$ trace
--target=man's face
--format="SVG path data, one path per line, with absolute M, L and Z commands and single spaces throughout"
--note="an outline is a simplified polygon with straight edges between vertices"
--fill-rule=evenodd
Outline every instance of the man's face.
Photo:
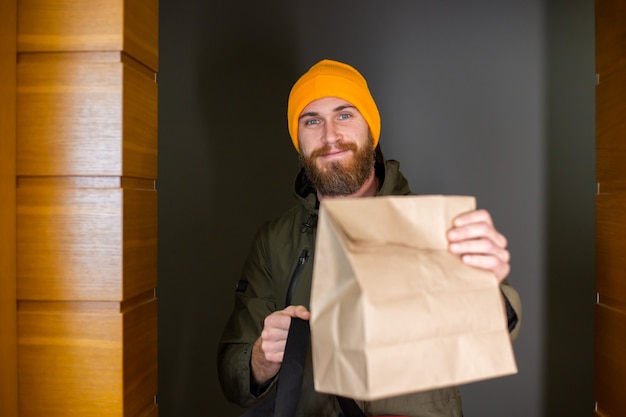
M 300 159 L 310 179 L 318 192 L 326 197 L 349 195 L 355 193 L 373 173 L 374 163 L 374 150 L 367 123 L 359 111 L 348 102 L 342 99 L 333 97 L 327 97 L 315 101 L 306 106 L 300 114 L 298 126 L 299 147 L 301 151 Z

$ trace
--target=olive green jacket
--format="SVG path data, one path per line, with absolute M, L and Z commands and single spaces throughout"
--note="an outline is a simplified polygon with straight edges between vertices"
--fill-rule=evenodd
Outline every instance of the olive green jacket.
M 296 179 L 295 190 L 299 203 L 281 216 L 266 223 L 257 233 L 236 289 L 235 306 L 221 338 L 218 350 L 218 372 L 223 391 L 228 400 L 245 407 L 253 405 L 275 388 L 276 378 L 265 386 L 257 387 L 251 382 L 250 359 L 253 343 L 261 334 L 264 318 L 273 312 L 284 308 L 289 284 L 294 273 L 299 274 L 291 304 L 309 306 L 318 204 L 315 193 L 302 170 Z M 460 394 L 456 387 L 452 387 L 370 402 L 358 402 L 367 415 L 394 414 L 415 417 L 462 417 Z M 309 351 L 297 417 L 341 417 L 341 411 L 334 397 L 314 391 L 311 358 Z M 411 195 L 408 183 L 399 170 L 399 163 L 395 161 L 385 161 L 384 168 L 377 166 L 377 176 L 383 180 L 378 195 Z M 503 289 L 517 313 L 521 317 L 517 293 L 505 283 Z

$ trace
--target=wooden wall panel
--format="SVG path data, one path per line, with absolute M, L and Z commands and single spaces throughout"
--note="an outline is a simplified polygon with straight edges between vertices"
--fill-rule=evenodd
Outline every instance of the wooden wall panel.
M 157 279 L 157 191 L 148 189 L 124 189 L 123 220 L 122 234 L 123 242 L 123 299 L 128 299 L 156 287 Z
M 122 351 L 123 345 L 122 320 L 117 303 L 49 303 L 21 302 L 18 312 L 18 322 L 20 417 L 93 416 L 121 416 L 123 404 L 122 369 Z
M 59 416 L 158 417 L 157 393 L 157 304 L 155 296 L 157 281 L 157 126 L 158 0 L 18 0 L 17 52 L 16 211 L 17 330 L 20 416 Z
M 154 397 L 157 391 L 157 343 L 157 303 L 153 292 L 147 292 L 132 300 L 135 305 L 124 311 L 123 331 L 124 335 L 124 374 L 123 378 L 125 402 L 124 416 L 136 416 L 145 410 L 150 413 L 154 413 L 155 401 Z
M 153 292 L 148 292 L 130 305 L 126 303 L 122 312 L 119 303 L 47 302 L 20 302 L 18 315 L 20 391 L 20 417 L 83 417 L 138 416 L 155 408 L 157 343 L 156 326 L 157 307 Z
M 21 55 L 18 66 L 18 150 L 17 171 L 19 176 L 68 176 L 103 175 L 127 176 L 143 178 L 156 178 L 157 132 L 157 88 L 154 74 L 133 60 L 119 53 L 71 54 L 64 53 Z
M 0 203 L 0 414 L 4 417 L 17 417 L 17 372 L 16 325 L 16 289 L 15 232 L 15 179 L 16 99 L 16 3 L 12 1 L 0 1 L 0 8 Z
M 608 416 L 622 416 L 626 407 L 626 361 L 626 314 L 626 305 L 617 306 L 618 308 L 597 303 L 595 314 L 595 371 L 596 376 L 594 386 L 596 400 L 600 411 Z
M 596 61 L 596 71 L 602 80 L 611 72 L 620 67 L 626 65 L 626 23 L 626 10 L 623 0 L 597 0 L 594 2 L 595 8 L 595 21 L 596 31 L 595 35 Z
M 626 407 L 626 335 L 626 216 L 626 129 L 626 0 L 595 0 L 596 66 L 598 81 L 596 88 L 596 175 L 598 183 L 598 191 L 596 197 L 596 280 L 597 302 L 595 308 L 594 367 L 594 397 L 596 401 L 596 415 L 610 417 L 622 416 Z
M 158 70 L 158 0 L 57 0 L 53 2 L 46 0 L 19 0 L 19 26 L 18 49 L 23 52 L 48 51 L 124 51 L 154 71 Z
M 596 274 L 595 287 L 597 293 L 610 297 L 616 301 L 626 303 L 626 259 L 626 221 L 626 193 L 610 193 L 606 194 L 597 194 L 596 199 Z
M 123 76 L 123 175 L 128 177 L 157 179 L 157 153 L 158 95 L 155 74 L 131 59 L 123 56 L 124 69 Z
M 46 0 L 19 0 L 18 19 L 19 30 L 18 45 L 19 51 L 28 52 L 39 51 L 118 51 L 123 49 L 123 0 L 57 0 L 53 2 Z
M 18 210 L 17 215 L 17 271 L 18 281 L 17 292 L 19 300 L 69 300 L 120 301 L 156 287 L 156 247 L 157 243 L 156 214 L 157 199 L 155 190 L 139 190 L 116 188 L 78 188 L 55 186 L 49 181 L 20 181 L 17 193 Z
M 158 71 L 158 5 L 158 0 L 134 0 L 125 2 L 124 13 L 124 50 L 155 72 Z
M 626 182 L 626 170 L 624 170 L 624 161 L 626 161 L 626 119 L 626 101 L 622 98 L 626 96 L 626 71 L 621 71 L 606 77 L 598 85 L 596 89 L 596 128 L 597 132 L 596 145 L 596 152 L 597 180 L 602 186 L 602 183 L 621 181 Z

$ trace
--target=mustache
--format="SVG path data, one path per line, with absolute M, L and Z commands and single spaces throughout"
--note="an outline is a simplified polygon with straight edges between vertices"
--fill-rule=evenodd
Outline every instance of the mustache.
M 313 151 L 311 153 L 309 156 L 310 158 L 314 158 L 325 155 L 333 151 L 339 150 L 340 151 L 347 151 L 349 150 L 355 152 L 357 151 L 357 145 L 351 142 L 349 143 L 338 143 L 334 146 L 326 145 L 323 147 Z

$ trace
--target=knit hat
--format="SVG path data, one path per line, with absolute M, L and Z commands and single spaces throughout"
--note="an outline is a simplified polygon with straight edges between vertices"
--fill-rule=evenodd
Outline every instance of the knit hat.
M 368 124 L 373 138 L 373 147 L 376 147 L 379 138 L 381 125 L 379 112 L 363 76 L 351 66 L 343 63 L 331 60 L 322 60 L 310 68 L 294 85 L 289 96 L 287 115 L 289 132 L 293 143 L 297 151 L 300 152 L 298 140 L 298 127 L 299 117 L 303 109 L 312 102 L 318 99 L 326 97 L 336 97 L 346 100 L 358 109 Z

